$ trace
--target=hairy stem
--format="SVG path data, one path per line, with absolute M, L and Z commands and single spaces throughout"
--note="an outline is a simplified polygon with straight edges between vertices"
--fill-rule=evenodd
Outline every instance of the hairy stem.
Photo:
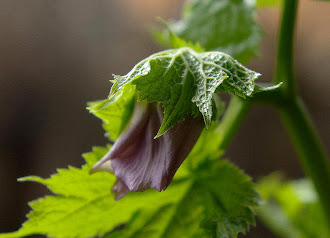
M 300 99 L 295 98 L 278 107 L 279 112 L 286 128 L 298 154 L 303 168 L 305 172 L 312 180 L 317 192 L 318 192 L 320 201 L 324 209 L 324 212 L 330 224 L 330 167 L 325 150 L 323 148 L 313 124 L 305 107 Z
M 239 128 L 241 124 L 248 112 L 250 107 L 250 103 L 247 101 L 238 97 L 234 96 L 233 96 L 230 101 L 228 108 L 227 108 L 223 118 L 218 128 L 219 133 L 222 135 L 221 138 L 220 149 L 225 150 L 228 146 L 232 140 Z

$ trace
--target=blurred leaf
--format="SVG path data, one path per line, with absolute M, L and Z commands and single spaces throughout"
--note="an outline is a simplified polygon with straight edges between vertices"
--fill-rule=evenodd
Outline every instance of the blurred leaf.
M 248 69 L 228 55 L 220 52 L 209 52 L 199 53 L 187 47 L 163 51 L 152 55 L 138 63 L 129 73 L 123 76 L 115 76 L 115 82 L 111 90 L 111 95 L 116 95 L 126 84 L 134 84 L 140 100 L 146 100 L 149 102 L 158 102 L 162 104 L 164 108 L 164 118 L 157 136 L 160 136 L 177 123 L 185 118 L 187 114 L 198 115 L 198 109 L 203 116 L 206 126 L 211 125 L 213 110 L 213 94 L 219 86 L 226 87 L 227 92 L 244 97 L 251 96 L 254 90 L 254 80 L 260 76 L 260 74 Z
M 262 179 L 258 184 L 258 188 L 266 202 L 265 205 L 257 209 L 257 213 L 265 224 L 277 234 L 281 237 L 294 238 L 309 238 L 316 237 L 323 238 L 330 237 L 328 226 L 322 212 L 315 190 L 309 180 L 305 179 L 297 180 L 295 181 L 283 182 L 280 174 L 276 173 Z
M 157 39 L 163 40 L 163 42 L 170 42 L 169 48 L 174 48 L 189 47 L 196 51 L 197 52 L 201 52 L 205 51 L 200 45 L 199 43 L 193 44 L 195 43 L 185 41 L 185 40 L 177 36 L 171 29 L 165 20 L 159 18 L 159 21 L 164 25 L 167 30 L 167 32 L 159 31 L 159 33 L 155 35 L 157 42 Z M 166 32 L 169 35 L 167 36 L 166 37 Z M 161 42 L 158 43 L 162 44 Z
M 201 1 L 197 0 L 187 0 L 182 13 L 182 19 L 171 25 L 171 29 L 181 38 L 189 42 L 199 43 L 206 50 L 216 50 L 224 52 L 232 56 L 239 61 L 245 64 L 254 56 L 257 54 L 260 42 L 261 29 L 259 27 L 254 18 L 256 13 L 254 0 L 205 0 Z

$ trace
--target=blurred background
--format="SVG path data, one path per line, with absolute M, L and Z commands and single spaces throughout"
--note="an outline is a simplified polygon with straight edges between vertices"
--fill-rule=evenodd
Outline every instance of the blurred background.
M 29 210 L 27 202 L 48 193 L 41 185 L 30 183 L 17 183 L 16 178 L 32 174 L 47 177 L 58 169 L 70 165 L 79 166 L 83 163 L 81 153 L 90 151 L 92 145 L 102 145 L 106 143 L 100 121 L 86 111 L 86 102 L 107 97 L 111 85 L 109 81 L 113 74 L 125 74 L 140 60 L 162 49 L 151 41 L 148 30 L 152 24 L 157 24 L 155 19 L 158 15 L 165 19 L 178 19 L 183 0 L 138 0 L 69 0 L 0 0 L 0 179 L 0 232 L 16 231 L 25 220 L 25 215 Z M 330 146 L 330 27 L 330 3 L 302 0 L 299 9 L 299 14 L 296 45 L 296 75 L 299 80 L 299 88 L 313 117 L 317 128 L 328 150 Z M 290 178 L 298 178 L 303 176 L 301 169 L 288 137 L 284 131 L 279 119 L 272 109 L 265 107 L 255 107 L 248 116 L 227 152 L 227 156 L 256 180 L 260 177 L 276 170 L 281 170 Z M 265 32 L 259 57 L 250 63 L 250 68 L 264 75 L 259 81 L 269 81 L 272 77 L 276 45 L 276 37 L 279 20 L 279 9 L 265 8 L 258 12 L 259 21 Z M 259 223 L 247 237 L 272 237 Z

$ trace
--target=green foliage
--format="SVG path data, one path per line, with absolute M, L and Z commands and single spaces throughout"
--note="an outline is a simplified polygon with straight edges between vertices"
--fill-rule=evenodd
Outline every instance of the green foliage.
M 201 44 L 196 43 L 196 44 L 189 42 L 187 42 L 170 31 L 169 30 L 170 39 L 172 48 L 176 48 L 187 47 L 191 48 L 197 52 L 202 52 L 205 50 L 199 45 Z
M 33 234 L 43 234 L 49 237 L 68 237 L 83 238 L 87 237 L 124 238 L 221 237 L 219 238 L 237 237 L 238 233 L 245 233 L 251 224 L 255 224 L 252 208 L 259 205 L 260 199 L 254 185 L 248 176 L 227 161 L 219 159 L 223 152 L 218 149 L 222 139 L 217 124 L 213 123 L 217 111 L 221 110 L 214 94 L 224 92 L 245 98 L 257 93 L 262 93 L 267 96 L 267 91 L 276 90 L 281 84 L 265 88 L 255 85 L 253 81 L 261 75 L 248 69 L 233 58 L 245 63 L 258 52 L 261 31 L 254 19 L 256 2 L 252 0 L 188 0 L 185 5 L 181 20 L 168 26 L 168 35 L 156 33 L 158 40 L 175 48 L 152 55 L 139 63 L 125 76 L 116 76 L 108 99 L 89 103 L 89 111 L 101 119 L 108 138 L 114 142 L 123 131 L 129 122 L 136 99 L 161 103 L 164 108 L 164 118 L 157 135 L 161 135 L 189 114 L 196 116 L 202 115 L 208 129 L 204 130 L 194 148 L 178 171 L 171 185 L 164 191 L 160 193 L 155 190 L 149 190 L 143 193 L 131 192 L 117 203 L 109 190 L 117 178 L 108 173 L 88 174 L 93 165 L 102 158 L 109 149 L 104 147 L 94 147 L 92 152 L 84 154 L 86 164 L 79 168 L 60 169 L 48 179 L 32 176 L 20 179 L 20 181 L 33 181 L 45 185 L 53 194 L 38 199 L 30 203 L 32 210 L 27 216 L 27 220 L 18 231 L 6 234 L 0 234 L 0 238 L 23 237 Z M 321 206 L 309 181 L 305 180 L 282 182 L 278 174 L 262 179 L 258 186 L 267 202 L 262 208 L 257 209 L 258 215 L 279 236 L 292 238 L 330 237 L 328 226 L 322 213 Z M 257 0 L 257 7 L 278 5 L 281 0 Z M 283 26 L 295 16 L 294 6 L 284 17 Z M 322 166 L 309 166 L 312 177 L 319 172 L 322 179 Z M 308 159 L 316 163 L 321 156 L 316 156 L 314 152 Z M 284 35 L 281 39 L 288 39 L 284 45 L 290 46 L 292 38 Z M 291 57 L 278 58 L 287 60 L 291 63 Z M 197 53 L 205 50 L 212 52 Z M 290 75 L 286 81 L 292 80 Z M 326 190 L 326 185 L 320 188 Z
M 210 125 L 214 108 L 212 108 L 213 102 L 212 100 L 214 92 L 218 92 L 220 88 L 228 92 L 242 97 L 251 96 L 254 90 L 254 80 L 260 76 L 260 74 L 250 70 L 245 67 L 228 55 L 220 52 L 210 52 L 198 53 L 190 48 L 184 47 L 178 49 L 168 50 L 157 53 L 141 61 L 125 76 L 115 76 L 115 82 L 111 90 L 111 97 L 116 94 L 126 85 L 131 84 L 135 85 L 139 100 L 146 100 L 149 102 L 158 102 L 162 104 L 164 108 L 164 118 L 157 136 L 160 136 L 177 123 L 185 118 L 187 114 L 198 115 L 198 109 L 203 116 L 206 126 Z
M 32 176 L 21 179 L 21 181 L 34 181 L 47 186 L 55 194 L 46 196 L 30 203 L 32 210 L 28 215 L 28 219 L 19 231 L 12 233 L 0 235 L 1 238 L 24 237 L 33 234 L 46 234 L 51 237 L 74 237 L 79 238 L 95 236 L 120 237 L 188 237 L 212 237 L 236 237 L 237 233 L 247 231 L 250 224 L 254 224 L 253 213 L 250 207 L 258 205 L 259 198 L 249 177 L 245 175 L 238 169 L 226 161 L 217 160 L 221 153 L 218 149 L 219 137 L 216 126 L 212 125 L 209 130 L 205 130 L 193 150 L 177 173 L 174 180 L 167 190 L 160 193 L 153 189 L 142 193 L 131 193 L 119 201 L 114 201 L 114 196 L 109 190 L 115 180 L 114 176 L 108 173 L 99 173 L 88 175 L 92 165 L 97 162 L 110 148 L 94 147 L 92 152 L 84 154 L 86 163 L 81 169 L 73 167 L 66 169 L 60 169 L 48 179 Z M 127 223 L 125 229 L 117 229 L 121 225 Z M 207 140 L 210 148 L 204 147 Z
M 171 25 L 171 29 L 180 37 L 189 42 L 199 43 L 206 50 L 218 50 L 226 53 L 232 56 L 239 61 L 243 63 L 247 63 L 251 57 L 257 54 L 260 41 L 261 30 L 255 21 L 255 1 L 219 0 L 205 0 L 201 1 L 197 0 L 189 0 L 185 3 L 182 15 L 182 19 Z
M 161 31 L 158 29 L 154 29 L 154 34 L 156 41 L 161 40 L 163 40 L 163 43 L 169 47 L 166 48 L 174 48 L 189 47 L 196 51 L 197 52 L 202 52 L 206 50 L 204 49 L 203 49 L 199 43 L 195 43 L 195 44 L 191 42 L 187 42 L 187 41 L 177 36 L 171 29 L 165 20 L 159 18 L 159 20 L 164 26 L 167 30 L 167 32 Z M 162 43 L 160 42 L 159 42 L 160 44 Z
M 255 191 L 249 178 L 232 165 L 225 161 L 216 161 L 209 167 L 205 167 L 194 170 L 192 178 L 186 181 L 187 187 L 176 194 L 179 198 L 176 203 L 155 209 L 153 213 L 146 213 L 142 211 L 128 223 L 126 229 L 109 234 L 106 238 L 122 237 L 126 238 L 147 237 L 159 238 L 172 237 L 236 237 L 239 232 L 244 232 L 248 230 L 250 224 L 254 224 L 253 212 L 250 207 L 258 204 L 258 195 Z
M 115 181 L 115 177 L 107 173 L 97 173 L 89 176 L 90 169 L 109 149 L 101 147 L 95 147 L 91 153 L 84 154 L 87 164 L 80 169 L 72 167 L 65 169 L 59 169 L 57 174 L 53 175 L 48 179 L 44 179 L 37 177 L 27 177 L 20 180 L 23 181 L 34 181 L 46 185 L 55 195 L 46 196 L 30 203 L 32 210 L 28 215 L 28 219 L 19 231 L 9 234 L 4 234 L 0 235 L 1 238 L 20 237 L 24 237 L 31 234 L 46 234 L 51 237 L 89 237 L 97 235 L 101 235 L 128 220 L 137 211 L 142 208 L 147 210 L 149 207 L 158 206 L 174 202 L 177 198 L 175 194 L 183 189 L 186 184 L 179 184 L 169 188 L 165 193 L 160 193 L 152 191 L 145 193 L 136 193 L 126 197 L 117 203 L 114 199 L 114 195 L 110 192 L 110 188 Z
M 99 101 L 91 102 L 87 103 L 89 104 L 88 110 L 103 121 L 103 128 L 107 131 L 106 135 L 110 140 L 115 141 L 119 136 L 129 121 L 133 110 L 135 99 L 135 87 L 131 85 L 126 85 L 123 89 L 119 91 L 107 99 Z
M 288 238 L 309 238 L 316 237 L 323 238 L 330 237 L 328 226 L 315 191 L 309 180 L 303 179 L 294 181 L 284 182 L 282 180 L 282 176 L 275 173 L 262 179 L 258 185 L 258 189 L 262 194 L 263 198 L 266 202 L 266 204 L 257 209 L 257 213 L 266 225 L 281 237 Z

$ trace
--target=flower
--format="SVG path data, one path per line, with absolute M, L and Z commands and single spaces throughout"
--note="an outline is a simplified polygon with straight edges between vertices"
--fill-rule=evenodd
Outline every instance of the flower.
M 159 191 L 166 189 L 179 167 L 188 155 L 192 149 L 200 135 L 204 127 L 204 123 L 202 118 L 195 118 L 188 115 L 185 120 L 178 123 L 161 136 L 155 139 L 156 134 L 159 129 L 163 119 L 163 110 L 159 103 L 149 103 L 137 102 L 132 117 L 127 129 L 122 133 L 107 154 L 98 162 L 93 167 L 91 172 L 106 171 L 116 174 L 117 180 L 112 190 L 115 194 L 115 199 L 118 200 L 131 191 L 143 191 L 149 188 L 153 188 Z

